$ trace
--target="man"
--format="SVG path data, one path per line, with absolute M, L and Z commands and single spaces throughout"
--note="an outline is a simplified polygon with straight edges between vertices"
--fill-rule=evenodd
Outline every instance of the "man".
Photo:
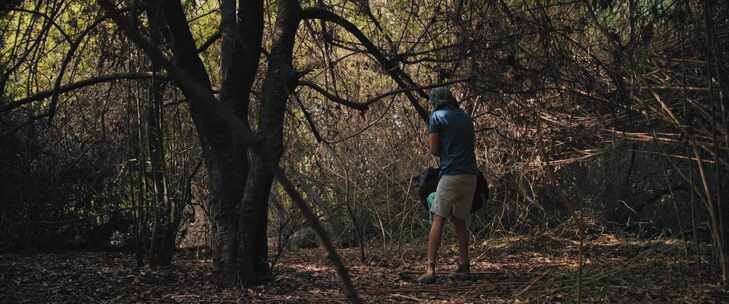
M 433 216 L 431 229 L 428 237 L 426 273 L 417 279 L 422 283 L 433 283 L 435 279 L 435 272 L 437 253 L 441 241 L 444 221 L 448 218 L 454 223 L 457 235 L 459 251 L 456 274 L 469 273 L 468 243 L 469 239 L 466 224 L 469 219 L 472 202 L 476 187 L 478 170 L 476 166 L 474 147 L 474 133 L 472 120 L 470 116 L 459 108 L 457 102 L 448 88 L 443 87 L 431 90 L 429 100 L 434 109 L 429 120 L 429 139 L 430 153 L 439 157 L 440 169 L 440 180 L 437 187 L 435 200 L 430 209 Z

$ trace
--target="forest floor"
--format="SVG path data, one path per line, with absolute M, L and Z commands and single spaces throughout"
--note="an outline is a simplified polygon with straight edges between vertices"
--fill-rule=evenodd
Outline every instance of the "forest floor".
M 422 269 L 424 246 L 386 250 L 372 246 L 367 252 L 367 263 L 361 263 L 359 249 L 340 249 L 361 297 L 368 303 L 576 303 L 580 284 L 582 301 L 586 303 L 729 303 L 729 292 L 721 290 L 707 269 L 708 245 L 699 247 L 683 241 L 669 239 L 648 241 L 622 238 L 603 233 L 585 241 L 583 248 L 584 265 L 578 281 L 579 241 L 547 235 L 528 237 L 516 236 L 480 241 L 472 245 L 472 271 L 479 273 L 477 280 L 451 280 L 447 275 L 454 267 L 455 248 L 451 244 L 442 249 L 441 275 L 435 284 L 423 285 L 411 281 Z M 133 257 L 124 253 L 86 252 L 0 254 L 0 303 L 298 303 L 341 303 L 345 301 L 333 269 L 321 249 L 301 249 L 289 253 L 276 263 L 274 281 L 266 286 L 240 291 L 233 289 L 218 289 L 210 283 L 211 264 L 209 259 L 196 259 L 194 253 L 179 254 L 173 266 L 157 270 L 136 267 Z M 705 255 L 701 260 L 696 253 L 697 249 Z

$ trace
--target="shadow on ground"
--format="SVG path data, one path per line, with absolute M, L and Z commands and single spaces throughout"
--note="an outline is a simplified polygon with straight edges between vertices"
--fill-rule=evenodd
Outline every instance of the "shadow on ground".
M 436 284 L 420 285 L 413 280 L 422 269 L 423 248 L 406 248 L 398 251 L 370 250 L 368 263 L 361 263 L 358 250 L 345 249 L 340 251 L 346 261 L 361 297 L 370 303 L 539 303 L 576 302 L 579 297 L 585 303 L 729 303 L 729 293 L 722 291 L 714 284 L 716 276 L 708 272 L 707 255 L 710 248 L 696 246 L 675 240 L 640 241 L 620 238 L 605 234 L 586 242 L 583 248 L 583 268 L 580 276 L 578 241 L 546 235 L 534 237 L 507 237 L 479 242 L 472 247 L 472 271 L 478 273 L 468 278 L 454 279 L 447 276 L 455 268 L 453 247 L 445 248 L 439 266 L 440 275 Z M 334 303 L 345 302 L 333 269 L 326 260 L 324 252 L 318 249 L 292 251 L 275 266 L 275 279 L 270 285 L 241 291 L 232 289 L 220 290 L 210 283 L 210 261 L 188 254 L 180 255 L 173 266 L 158 270 L 136 267 L 132 256 L 120 253 L 79 252 L 0 255 L 0 303 L 238 303 L 243 296 L 248 303 Z

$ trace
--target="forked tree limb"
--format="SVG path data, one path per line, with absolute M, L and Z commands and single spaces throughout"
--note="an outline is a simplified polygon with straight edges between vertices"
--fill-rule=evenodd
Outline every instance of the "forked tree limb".
M 214 96 L 212 91 L 203 84 L 199 83 L 192 75 L 171 61 L 151 42 L 134 29 L 134 27 L 122 13 L 118 11 L 113 3 L 109 0 L 98 0 L 99 5 L 103 7 L 116 24 L 126 35 L 133 42 L 146 53 L 149 58 L 162 66 L 177 83 L 189 97 L 189 102 L 194 111 L 198 111 L 199 115 L 204 116 L 207 122 L 211 122 L 216 121 L 227 125 L 235 135 L 235 139 L 247 144 L 255 143 L 260 141 L 245 124 L 233 114 L 229 107 L 224 105 Z

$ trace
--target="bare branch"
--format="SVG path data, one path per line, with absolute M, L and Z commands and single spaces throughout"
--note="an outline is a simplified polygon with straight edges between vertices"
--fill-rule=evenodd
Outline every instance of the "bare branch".
M 40 92 L 30 96 L 20 99 L 14 101 L 5 106 L 0 107 L 0 113 L 4 113 L 15 109 L 21 106 L 38 101 L 39 101 L 52 96 L 56 92 L 60 94 L 97 84 L 126 79 L 126 80 L 147 79 L 152 77 L 152 72 L 139 72 L 137 73 L 117 73 L 95 77 L 87 79 L 60 87 L 56 90 L 53 89 Z
M 34 10 L 30 10 L 22 8 L 14 8 L 9 10 L 12 11 L 26 13 L 36 15 L 42 17 L 48 21 L 55 28 L 56 28 L 68 43 L 72 43 L 72 41 L 70 35 L 65 32 L 55 21 L 52 17 L 42 12 L 41 12 Z
M 304 216 L 319 237 L 321 243 L 327 252 L 327 256 L 334 266 L 336 271 L 342 282 L 344 289 L 344 293 L 351 303 L 362 303 L 352 282 L 348 271 L 337 252 L 332 242 L 321 223 L 295 187 L 285 174 L 281 168 L 277 166 L 274 170 L 275 176 L 286 192 Z
M 328 91 L 324 88 L 310 81 L 302 80 L 297 83 L 300 85 L 310 87 L 332 101 L 338 104 L 362 111 L 367 111 L 370 105 L 387 97 L 398 94 L 421 90 L 425 90 L 469 81 L 471 78 L 464 78 L 425 86 L 405 87 L 390 91 L 371 98 L 363 102 L 356 102 L 348 100 Z
M 470 78 L 464 78 L 445 82 L 433 84 L 425 86 L 407 87 L 402 88 L 385 93 L 374 97 L 367 100 L 364 104 L 368 106 L 373 103 L 378 101 L 386 97 L 394 95 L 411 91 L 422 91 L 434 88 L 446 86 L 458 83 L 462 83 L 467 82 L 471 80 Z
M 367 104 L 353 102 L 331 93 L 327 91 L 327 90 L 310 81 L 302 80 L 297 84 L 311 88 L 323 95 L 330 100 L 338 104 L 362 111 L 367 111 L 369 107 Z
M 16 100 L 0 108 L 0 113 L 11 111 L 21 106 L 45 99 L 54 95 L 54 91 L 57 91 L 56 94 L 61 94 L 93 85 L 119 80 L 131 80 L 148 79 L 152 78 L 152 72 L 138 72 L 136 73 L 116 73 L 94 77 L 62 86 L 61 87 L 59 82 L 54 89 L 43 91 L 21 99 Z M 210 37 L 197 49 L 200 54 L 205 51 L 222 36 L 219 31 L 218 31 Z M 74 42 L 69 40 L 72 44 Z
M 302 111 L 311 130 L 318 143 L 325 142 L 322 137 L 308 111 L 305 108 L 298 95 L 299 94 L 294 94 L 295 99 L 297 103 Z
M 73 41 L 63 61 L 58 75 L 55 81 L 54 87 L 52 92 L 51 101 L 49 108 L 49 116 L 48 121 L 50 125 L 55 114 L 57 105 L 59 93 L 58 91 L 61 87 L 61 83 L 67 67 L 81 43 L 87 35 L 89 33 L 100 23 L 108 17 L 102 16 L 95 20 L 92 24 L 83 31 L 75 41 Z
M 220 31 L 218 31 L 211 36 L 203 43 L 197 48 L 197 52 L 199 53 L 203 53 L 219 39 L 220 39 L 222 35 Z
M 367 50 L 383 67 L 385 71 L 401 88 L 408 87 L 418 87 L 410 77 L 397 65 L 395 61 L 388 59 L 379 48 L 372 43 L 361 31 L 358 27 L 349 21 L 325 9 L 313 7 L 315 8 L 307 8 L 302 11 L 302 19 L 318 19 L 334 23 L 344 28 L 353 35 L 365 46 Z M 409 90 L 405 92 L 411 104 L 416 110 L 421 118 L 426 122 L 428 118 L 428 111 L 419 103 L 417 99 Z M 428 98 L 424 90 L 415 90 L 422 98 Z

